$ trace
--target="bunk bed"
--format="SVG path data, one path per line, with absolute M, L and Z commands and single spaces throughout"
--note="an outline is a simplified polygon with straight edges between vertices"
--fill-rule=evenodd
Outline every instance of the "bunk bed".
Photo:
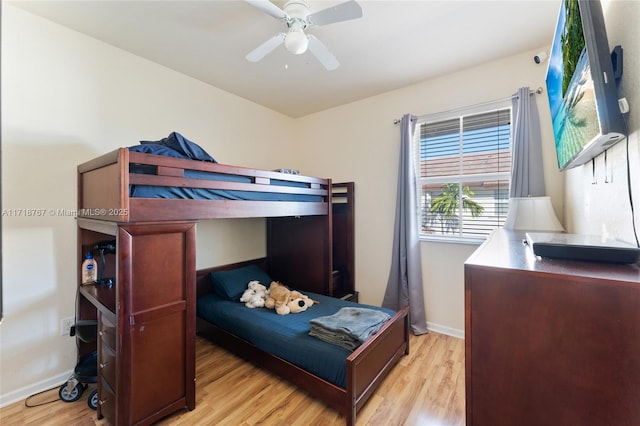
M 154 340 L 134 343 L 139 321 L 147 321 L 147 333 L 154 322 L 158 323 L 157 345 L 166 334 L 164 318 L 181 317 L 174 341 L 185 343 L 186 350 L 173 357 L 187 363 L 187 371 L 182 379 L 186 388 L 186 404 L 155 397 L 149 404 L 149 421 L 181 407 L 194 408 L 193 363 L 196 329 L 219 344 L 269 369 L 344 414 L 349 425 L 355 424 L 356 414 L 391 369 L 409 349 L 407 311 L 401 310 L 377 333 L 345 359 L 345 382 L 337 385 L 297 367 L 280 357 L 266 354 L 247 341 L 196 316 L 196 299 L 210 293 L 209 275 L 212 271 L 230 269 L 238 264 L 195 271 L 195 222 L 202 220 L 225 218 L 266 218 L 266 258 L 256 262 L 272 276 L 303 292 L 358 302 L 354 274 L 353 183 L 334 183 L 329 179 L 248 168 L 151 153 L 146 148 L 141 150 L 121 148 L 78 165 L 78 194 L 79 258 L 104 238 L 116 238 L 117 252 L 107 255 L 107 275 L 116 277 L 114 289 L 80 285 L 81 294 L 90 302 L 79 301 L 80 319 L 97 317 L 86 305 L 97 306 L 99 323 L 110 324 L 118 338 L 111 342 L 98 338 L 98 358 L 114 354 L 120 365 L 131 366 L 131 372 L 117 372 L 121 382 L 132 379 L 136 353 L 128 348 L 126 344 L 152 345 Z M 105 415 L 112 421 L 131 421 L 138 408 L 131 402 L 140 397 L 129 394 L 129 389 L 110 389 L 108 374 L 100 371 L 99 393 L 115 392 L 115 408 L 107 405 L 98 407 L 98 415 Z M 157 253 L 166 259 L 165 272 L 151 270 L 154 257 L 148 253 Z M 146 379 L 153 378 L 154 360 L 144 359 Z M 167 277 L 176 277 L 176 270 L 181 271 L 179 290 L 166 290 L 174 285 Z M 143 347 L 151 355 L 153 347 Z M 140 384 L 130 384 L 134 392 Z M 169 388 L 158 383 L 154 388 Z

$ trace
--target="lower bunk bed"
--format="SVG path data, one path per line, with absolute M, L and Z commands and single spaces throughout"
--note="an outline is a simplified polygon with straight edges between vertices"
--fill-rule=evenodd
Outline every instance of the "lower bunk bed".
M 210 339 L 216 344 L 294 384 L 311 396 L 322 401 L 345 416 L 347 425 L 355 425 L 356 415 L 383 380 L 404 355 L 409 353 L 408 306 L 396 312 L 373 306 L 365 305 L 308 292 L 301 288 L 296 288 L 318 302 L 303 312 L 283 316 L 265 308 L 247 308 L 239 299 L 248 282 L 247 271 L 259 271 L 249 276 L 268 286 L 271 278 L 264 272 L 268 261 L 264 258 L 206 269 L 197 271 L 196 329 L 199 334 Z M 364 307 L 388 313 L 390 317 L 373 335 L 353 351 L 308 335 L 310 320 L 335 313 L 343 307 Z

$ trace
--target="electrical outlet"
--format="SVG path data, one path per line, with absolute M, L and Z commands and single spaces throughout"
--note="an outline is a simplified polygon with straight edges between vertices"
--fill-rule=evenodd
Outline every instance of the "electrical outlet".
M 75 318 L 73 317 L 69 317 L 67 318 L 61 319 L 60 324 L 60 332 L 62 336 L 66 336 L 70 335 L 70 330 L 72 326 L 73 326 L 75 322 Z

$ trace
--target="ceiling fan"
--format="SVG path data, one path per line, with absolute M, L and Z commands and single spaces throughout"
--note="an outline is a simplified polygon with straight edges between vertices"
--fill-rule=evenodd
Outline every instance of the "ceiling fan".
M 282 32 L 277 34 L 246 55 L 246 59 L 252 62 L 257 62 L 283 43 L 290 53 L 297 54 L 302 54 L 309 50 L 327 70 L 334 70 L 339 66 L 339 62 L 323 43 L 313 35 L 308 35 L 304 32 L 308 27 L 325 25 L 359 18 L 363 16 L 361 6 L 354 0 L 350 0 L 332 7 L 327 8 L 311 14 L 309 4 L 304 0 L 288 0 L 282 9 L 267 0 L 244 0 L 248 3 L 268 14 L 284 22 L 288 29 L 286 33 Z

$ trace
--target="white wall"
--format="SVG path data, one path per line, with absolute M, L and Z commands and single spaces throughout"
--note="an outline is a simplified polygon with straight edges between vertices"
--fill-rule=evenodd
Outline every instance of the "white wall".
M 532 89 L 544 86 L 546 66 L 535 64 L 532 58 L 540 49 L 532 51 L 433 79 L 408 87 L 298 119 L 296 123 L 296 131 L 305 138 L 299 138 L 304 148 L 309 173 L 328 175 L 336 181 L 355 181 L 356 205 L 356 284 L 364 303 L 381 304 L 389 272 L 395 208 L 400 130 L 392 121 L 406 113 L 417 115 L 439 112 L 511 96 L 519 87 L 528 86 Z M 423 259 L 423 275 L 427 321 L 431 329 L 461 336 L 464 331 L 463 263 L 477 245 L 423 242 L 421 246 Z M 551 131 L 550 116 L 545 93 L 536 96 L 540 116 L 543 138 L 543 152 L 547 194 L 552 197 L 558 216 L 562 218 L 562 178 L 557 169 Z
M 640 19 L 640 1 L 609 1 L 603 3 L 604 13 L 610 47 L 621 45 L 623 49 L 624 65 L 622 80 L 618 90 L 619 97 L 626 97 L 630 105 L 630 111 L 627 121 L 630 132 L 628 139 L 618 143 L 608 151 L 606 169 L 603 154 L 596 158 L 596 184 L 593 184 L 592 163 L 566 171 L 565 203 L 567 207 L 565 215 L 567 230 L 574 233 L 600 235 L 636 244 L 636 240 L 634 234 L 627 179 L 627 144 L 631 174 L 631 189 L 635 206 L 635 223 L 640 234 L 640 129 L 640 33 L 638 23 Z
M 200 82 L 35 16 L 2 2 L 2 209 L 45 209 L 42 217 L 3 217 L 3 262 L 4 318 L 0 327 L 0 406 L 65 381 L 76 362 L 75 339 L 59 334 L 59 319 L 73 316 L 77 273 L 75 219 L 48 213 L 53 209 L 76 209 L 76 165 L 118 147 L 136 145 L 140 139 L 160 139 L 175 130 L 198 143 L 221 162 L 259 168 L 296 167 L 295 146 L 287 146 L 292 119 Z M 197 267 L 204 267 L 265 255 L 264 219 L 234 221 L 226 220 L 199 223 L 197 238 Z M 248 116 L 252 125 L 245 125 Z

